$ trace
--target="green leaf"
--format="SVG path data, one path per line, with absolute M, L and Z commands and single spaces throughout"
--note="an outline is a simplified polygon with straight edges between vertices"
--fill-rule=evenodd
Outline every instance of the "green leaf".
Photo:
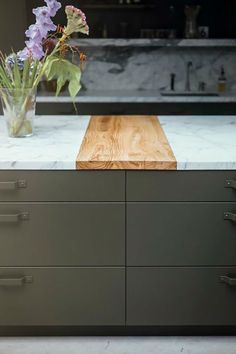
M 53 56 L 48 58 L 45 64 L 45 74 L 48 80 L 57 79 L 57 88 L 56 95 L 59 95 L 63 86 L 69 81 L 69 93 L 73 98 L 77 95 L 81 88 L 80 79 L 81 81 L 81 72 L 80 67 L 71 63 L 70 61 L 56 57 L 57 56 Z
M 29 88 L 32 88 L 34 86 L 35 82 L 35 81 L 37 74 L 39 63 L 39 62 L 37 59 L 35 62 L 34 60 L 33 69 L 31 75 L 31 77 L 29 83 Z
M 56 95 L 57 97 L 60 93 L 62 89 L 62 87 L 66 84 L 66 80 L 67 81 L 65 77 L 61 76 L 60 75 L 57 79 L 57 86 Z
M 12 88 L 12 84 L 11 80 L 7 75 L 5 69 L 1 64 L 0 66 L 0 76 L 1 86 L 7 88 Z
M 25 59 L 24 65 L 23 76 L 22 78 L 23 88 L 29 88 L 29 84 L 30 68 L 30 61 L 28 58 L 26 61 Z
M 72 97 L 76 97 L 78 93 L 81 89 L 81 86 L 80 81 L 79 79 L 79 83 L 78 85 L 78 80 L 71 80 L 69 83 L 68 89 L 69 89 L 70 96 Z

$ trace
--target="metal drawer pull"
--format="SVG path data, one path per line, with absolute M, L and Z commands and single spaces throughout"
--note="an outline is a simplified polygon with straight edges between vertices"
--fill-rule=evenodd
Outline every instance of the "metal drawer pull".
M 226 283 L 228 285 L 232 286 L 236 286 L 236 273 L 235 275 L 231 274 L 227 274 L 229 275 L 221 276 L 220 278 L 221 282 Z
M 224 215 L 224 219 L 226 220 L 230 220 L 234 222 L 236 222 L 236 214 L 229 212 L 225 212 Z
M 32 283 L 33 281 L 33 277 L 31 276 L 23 276 L 25 277 L 13 278 L 0 278 L 0 287 L 20 287 L 27 283 Z
M 0 190 L 3 191 L 8 191 L 15 190 L 21 188 L 26 188 L 27 186 L 27 182 L 24 180 L 17 180 L 19 181 L 4 182 L 0 182 Z
M 29 213 L 27 212 L 22 212 L 24 213 L 16 214 L 11 214 L 7 215 L 7 214 L 0 215 L 0 223 L 16 223 L 20 221 L 24 221 L 29 220 Z
M 229 188 L 236 189 L 236 181 L 232 180 L 226 180 L 225 185 L 226 188 Z

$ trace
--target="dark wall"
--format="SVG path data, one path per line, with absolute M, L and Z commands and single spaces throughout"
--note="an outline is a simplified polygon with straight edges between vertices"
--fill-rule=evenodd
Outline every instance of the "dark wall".
M 23 48 L 24 44 L 24 34 L 26 27 L 26 0 L 0 0 L 0 50 L 4 53 L 11 53 L 12 49 L 17 51 Z M 11 10 L 14 9 L 14 11 Z
M 133 6 L 119 5 L 119 0 L 85 0 L 81 1 L 75 0 L 62 0 L 63 7 L 70 4 L 80 7 L 86 13 L 91 30 L 91 37 L 102 37 L 107 34 L 108 37 L 118 38 L 122 37 L 139 38 L 141 29 L 176 29 L 178 38 L 184 38 L 184 33 L 185 21 L 184 8 L 186 4 L 193 5 L 201 5 L 201 11 L 198 20 L 198 26 L 209 26 L 211 38 L 236 38 L 236 0 L 145 0 L 141 0 L 140 5 Z M 28 18 L 29 22 L 33 21 L 30 11 L 30 7 L 34 7 L 43 4 L 43 0 L 27 0 L 28 6 Z M 56 20 L 61 24 L 65 24 L 65 16 L 62 9 Z

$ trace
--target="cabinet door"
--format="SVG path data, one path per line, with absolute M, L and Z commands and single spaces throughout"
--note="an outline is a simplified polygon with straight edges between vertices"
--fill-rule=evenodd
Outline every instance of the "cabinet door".
M 91 202 L 96 201 L 125 201 L 125 173 L 120 171 L 34 171 L 0 171 L 0 202 L 10 201 L 8 202 L 47 201 L 76 201 L 80 202 L 87 201 Z
M 197 266 L 236 265 L 236 203 L 128 203 L 127 210 L 127 253 L 128 265 L 133 266 Z M 235 217 L 235 221 L 225 219 L 225 212 L 232 213 Z
M 153 171 L 129 171 L 127 174 L 127 201 L 145 201 L 149 202 L 162 201 L 231 201 L 236 201 L 236 171 Z
M 13 203 L 2 203 L 0 206 L 0 266 L 121 266 L 125 264 L 125 207 L 123 203 Z
M 127 276 L 127 325 L 133 325 L 172 326 L 219 326 L 236 325 L 236 268 L 172 268 L 129 268 Z M 231 285 L 226 283 L 231 281 Z
M 0 268 L 0 326 L 88 326 L 117 325 L 124 325 L 125 321 L 125 270 L 121 268 L 12 268 Z

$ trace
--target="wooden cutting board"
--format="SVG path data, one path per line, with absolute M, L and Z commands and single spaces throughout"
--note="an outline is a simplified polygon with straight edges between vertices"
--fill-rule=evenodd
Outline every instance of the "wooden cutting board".
M 177 163 L 175 157 L 158 119 L 156 116 L 93 116 L 91 120 L 83 141 L 80 151 L 77 158 L 76 166 L 78 170 L 177 170 Z

